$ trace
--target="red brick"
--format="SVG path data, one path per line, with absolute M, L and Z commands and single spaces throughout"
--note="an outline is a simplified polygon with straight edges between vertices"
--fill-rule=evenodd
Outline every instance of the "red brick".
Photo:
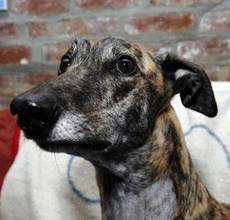
M 172 52 L 173 50 L 172 45 L 167 42 L 156 43 L 148 42 L 141 42 L 141 44 L 144 48 L 144 49 L 148 51 L 153 55 L 151 56 L 156 56 L 156 54 L 157 54 L 161 53 L 160 54 L 168 52 Z M 134 43 L 135 45 L 135 42 Z
M 56 73 L 52 72 L 36 72 L 38 71 L 32 72 L 34 71 L 26 72 L 28 71 L 23 72 L 19 70 L 18 72 L 5 74 L 1 74 L 0 77 L 0 86 L 1 88 L 0 93 L 0 97 L 5 98 L 4 100 L 7 100 L 7 98 L 11 98 L 19 94 L 20 93 L 25 91 L 41 83 L 52 79 L 55 77 Z
M 224 30 L 229 31 L 230 29 L 230 10 L 226 11 L 224 11 L 210 12 L 204 15 L 202 19 L 201 18 L 200 26 L 200 30 L 206 31 L 215 30 L 219 30 L 217 31 Z
M 95 34 L 99 33 L 99 34 L 103 33 L 107 34 L 109 31 L 113 31 L 117 26 L 117 22 L 115 18 L 105 17 L 101 18 L 80 18 L 69 20 L 64 20 L 59 22 L 58 25 L 58 32 L 61 33 L 72 35 L 84 35 Z
M 29 6 L 29 12 L 33 14 L 55 14 L 60 13 L 67 10 L 68 6 L 68 0 L 41 0 L 37 1 L 33 0 L 30 0 L 29 3 L 28 8 Z
M 90 26 L 89 21 L 88 23 L 85 19 L 79 18 L 78 19 L 70 20 L 64 20 L 59 22 L 58 25 L 58 31 L 59 33 L 68 34 L 90 34 L 92 28 Z
M 130 24 L 131 24 L 136 31 L 137 33 L 142 32 L 147 32 L 151 30 L 152 29 L 163 31 L 175 32 L 178 31 L 184 31 L 191 27 L 194 23 L 195 17 L 193 14 L 189 13 L 168 13 L 163 15 L 155 16 L 147 16 L 137 17 L 133 19 L 132 20 Z
M 138 4 L 138 0 L 76 0 L 77 4 L 79 7 L 91 10 L 107 8 L 121 8 L 126 7 L 130 5 L 133 5 Z
M 68 42 L 58 42 L 60 43 L 48 44 L 43 46 L 43 58 L 44 62 L 55 63 L 55 64 L 59 63 L 61 58 L 64 54 L 69 49 L 70 43 Z
M 27 73 L 19 72 L 3 74 L 4 73 L 0 74 L 0 109 L 7 108 L 9 108 L 9 105 L 13 97 L 35 86 L 36 85 L 48 80 L 52 79 L 55 75 L 55 73 L 51 72 L 44 72 L 40 73 L 41 71 L 39 70 L 40 72 Z M 15 66 L 15 69 L 17 69 L 17 66 Z
M 29 84 L 32 85 L 37 85 L 42 83 L 43 82 L 48 81 L 54 79 L 56 74 L 54 73 L 40 73 L 38 74 L 29 74 L 24 77 L 24 81 Z
M 28 28 L 29 36 L 33 38 L 42 37 L 47 36 L 48 34 L 48 30 L 47 25 L 46 23 L 38 22 L 30 22 L 26 25 L 28 25 Z
M 1 88 L 0 93 L 0 97 L 11 98 L 17 95 L 18 93 L 19 92 L 24 91 L 30 86 L 27 86 L 25 82 L 22 81 L 22 76 L 20 75 L 17 76 L 17 74 L 1 74 L 0 76 Z
M 7 2 L 9 3 L 8 4 L 9 10 L 11 13 L 22 14 L 26 12 L 27 12 L 28 8 L 28 4 L 29 0 L 11 0 Z
M 68 10 L 69 5 L 69 1 L 67 0 L 39 0 L 41 1 L 35 0 L 12 0 L 12 3 L 10 0 L 9 7 L 11 12 L 16 13 L 26 13 L 38 15 L 48 15 L 57 14 Z
M 29 61 L 31 57 L 31 52 L 29 47 L 25 46 L 21 46 L 15 45 L 16 46 L 12 46 L 0 47 L 0 64 L 20 63 L 23 59 L 25 59 Z
M 210 38 L 202 38 L 191 41 L 187 41 L 179 43 L 177 47 L 177 51 L 179 55 L 185 58 L 195 60 L 200 60 L 209 61 L 210 59 L 215 60 L 219 59 L 224 56 L 228 55 L 230 52 L 230 39 L 220 39 L 216 37 L 212 37 Z
M 151 0 L 150 2 L 154 5 L 165 5 L 169 6 L 174 5 L 180 5 L 185 6 L 190 5 L 207 4 L 217 4 L 223 2 L 223 0 Z
M 0 37 L 5 36 L 13 36 L 17 37 L 19 34 L 17 25 L 13 23 L 1 22 L 0 23 Z

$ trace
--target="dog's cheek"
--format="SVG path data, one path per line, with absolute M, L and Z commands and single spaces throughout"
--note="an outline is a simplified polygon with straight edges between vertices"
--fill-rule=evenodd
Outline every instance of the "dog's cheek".
M 142 103 L 142 104 L 132 106 L 127 110 L 125 120 L 125 126 L 122 127 L 122 131 L 123 135 L 127 138 L 123 139 L 128 143 L 125 144 L 136 146 L 134 145 L 139 145 L 143 144 L 147 137 L 150 132 L 151 128 L 149 125 L 149 121 L 148 123 L 149 118 L 148 113 L 149 115 L 149 109 L 146 103 Z
M 138 126 L 140 123 L 141 114 L 142 114 L 140 106 L 136 106 L 135 104 L 135 106 L 131 106 L 128 110 L 126 114 L 125 121 L 126 126 L 125 130 L 129 131 L 130 133 L 137 132 L 139 130 Z
M 87 120 L 84 115 L 73 113 L 67 113 L 63 115 L 62 115 L 52 130 L 50 134 L 50 140 L 53 141 L 61 141 L 59 142 L 66 141 L 70 141 L 77 142 L 83 140 L 86 135 L 86 131 L 90 129 L 88 129 L 86 128 L 87 122 Z

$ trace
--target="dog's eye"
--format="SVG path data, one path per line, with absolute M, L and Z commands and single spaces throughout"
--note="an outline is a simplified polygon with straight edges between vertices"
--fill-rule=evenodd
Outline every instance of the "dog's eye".
M 65 72 L 66 72 L 67 68 L 70 66 L 71 62 L 70 56 L 67 54 L 62 57 L 58 72 L 58 75 L 60 75 Z
M 121 73 L 126 74 L 132 74 L 136 71 L 137 67 L 136 63 L 135 63 L 134 59 L 128 56 L 123 56 L 119 58 L 117 62 L 117 68 Z

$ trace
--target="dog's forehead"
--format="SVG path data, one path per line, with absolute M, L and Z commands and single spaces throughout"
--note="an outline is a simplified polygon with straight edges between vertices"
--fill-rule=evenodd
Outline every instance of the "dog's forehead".
M 98 41 L 85 39 L 86 38 L 77 37 L 72 43 L 71 48 L 68 50 L 72 53 L 84 54 L 87 53 L 93 55 L 109 58 L 110 57 L 122 54 L 130 54 L 135 56 L 139 58 L 146 54 L 151 57 L 153 56 L 153 52 L 147 47 L 146 46 L 139 43 L 129 42 L 125 40 L 120 38 L 110 37 L 104 38 Z
M 132 45 L 126 41 L 122 39 L 110 37 L 101 40 L 95 43 L 94 47 L 95 51 L 95 55 L 99 57 L 104 61 L 112 59 L 122 54 L 129 54 L 132 47 Z
M 112 37 L 108 37 L 100 40 L 99 41 L 95 41 L 82 38 L 77 38 L 73 41 L 70 50 L 69 48 L 69 53 L 73 55 L 74 57 L 75 63 L 86 58 L 92 57 L 96 59 L 98 62 L 99 60 L 102 62 L 113 59 L 118 56 L 122 54 L 131 54 L 135 55 L 135 52 L 140 55 L 142 51 L 136 51 L 138 50 L 134 48 L 132 44 L 122 39 Z
M 114 60 L 122 55 L 130 55 L 136 59 L 138 63 L 141 68 L 145 73 L 150 72 L 156 68 L 155 61 L 152 56 L 150 50 L 141 44 L 137 43 L 131 43 L 123 39 L 119 38 L 112 37 L 108 37 L 97 41 L 89 40 L 82 38 L 76 38 L 72 46 L 72 50 L 74 55 L 74 62 L 72 63 L 78 66 L 84 61 L 88 61 L 84 64 L 90 63 L 92 67 L 92 64 L 102 64 L 108 61 Z

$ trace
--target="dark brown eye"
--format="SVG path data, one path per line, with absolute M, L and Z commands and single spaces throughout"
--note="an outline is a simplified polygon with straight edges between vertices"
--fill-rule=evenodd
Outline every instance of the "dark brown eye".
M 119 58 L 117 62 L 117 68 L 121 73 L 129 75 L 129 74 L 133 74 L 136 71 L 137 67 L 135 62 L 132 57 L 127 56 L 123 56 Z
M 60 75 L 65 72 L 66 72 L 66 71 L 68 67 L 68 65 L 69 67 L 71 63 L 71 59 L 69 54 L 66 54 L 62 57 L 58 72 L 58 75 Z

